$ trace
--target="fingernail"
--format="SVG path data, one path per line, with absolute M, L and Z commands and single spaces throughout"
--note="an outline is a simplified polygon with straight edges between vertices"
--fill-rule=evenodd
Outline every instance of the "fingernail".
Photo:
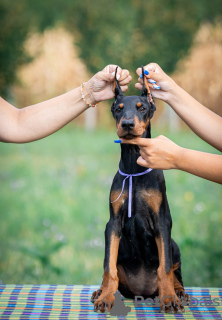
M 119 80 L 120 79 L 120 75 L 117 75 L 116 79 Z
M 149 75 L 149 72 L 146 70 L 144 70 L 144 74 L 147 75 Z M 141 73 L 140 77 L 142 80 L 143 75 Z
M 114 71 L 111 75 L 111 77 L 114 77 L 115 73 Z
M 160 86 L 158 86 L 154 84 L 153 87 L 155 89 L 160 89 Z
M 116 143 L 121 143 L 123 141 L 120 139 L 116 140 L 113 141 Z
M 157 82 L 151 79 L 149 79 L 148 82 L 152 84 L 155 84 Z

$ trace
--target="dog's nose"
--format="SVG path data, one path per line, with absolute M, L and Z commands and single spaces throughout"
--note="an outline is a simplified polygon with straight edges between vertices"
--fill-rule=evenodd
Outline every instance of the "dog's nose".
M 135 124 L 134 120 L 123 120 L 121 125 L 124 130 L 133 130 L 134 126 L 135 128 Z

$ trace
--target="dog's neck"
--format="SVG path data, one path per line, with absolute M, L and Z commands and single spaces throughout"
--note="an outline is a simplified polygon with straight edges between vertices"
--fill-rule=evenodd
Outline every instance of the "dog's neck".
M 140 173 L 146 170 L 146 168 L 141 166 L 137 164 L 137 159 L 139 158 L 140 154 L 140 150 L 138 146 L 137 145 L 125 144 L 121 144 L 121 157 L 119 165 L 120 170 L 125 173 L 128 174 L 133 174 Z M 151 138 L 150 129 L 150 124 L 142 136 L 144 138 Z

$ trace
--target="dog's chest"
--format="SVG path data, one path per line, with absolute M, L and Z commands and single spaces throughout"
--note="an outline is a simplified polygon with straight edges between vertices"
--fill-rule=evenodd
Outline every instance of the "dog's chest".
M 145 188 L 140 186 L 135 186 L 130 195 L 130 191 L 126 188 L 125 188 L 117 202 L 118 202 L 118 208 L 120 212 L 119 213 L 124 215 L 125 217 L 131 208 L 132 217 L 138 214 L 143 214 L 146 212 L 147 215 L 153 213 L 154 213 L 158 214 L 160 210 L 161 205 L 163 201 L 163 197 L 161 192 L 157 189 L 154 188 L 150 186 Z M 114 193 L 117 195 L 121 193 L 118 191 Z M 113 206 L 117 206 L 117 204 L 113 204 Z

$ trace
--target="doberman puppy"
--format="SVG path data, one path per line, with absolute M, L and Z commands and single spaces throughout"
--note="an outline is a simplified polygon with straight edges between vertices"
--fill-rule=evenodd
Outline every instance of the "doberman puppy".
M 153 170 L 144 174 L 145 168 L 137 164 L 137 160 L 140 155 L 138 145 L 121 144 L 121 159 L 119 165 L 120 171 L 115 175 L 110 192 L 110 219 L 106 226 L 105 235 L 105 252 L 103 282 L 99 290 L 94 292 L 91 299 L 94 304 L 94 311 L 110 311 L 115 299 L 113 294 L 119 289 L 120 293 L 127 298 L 133 298 L 137 296 L 149 297 L 153 298 L 159 295 L 161 311 L 170 312 L 184 312 L 180 298 L 186 298 L 182 281 L 180 252 L 178 246 L 171 237 L 172 220 L 166 194 L 166 190 L 164 176 L 162 170 Z M 116 121 L 117 133 L 120 138 L 131 139 L 135 137 L 151 138 L 151 126 L 150 121 L 156 108 L 153 101 L 144 75 L 144 71 L 142 66 L 143 78 L 143 87 L 141 96 L 124 96 L 116 79 L 114 88 L 115 100 L 111 109 L 113 116 Z M 123 176 L 120 172 L 134 175 L 131 179 L 131 187 L 129 175 Z M 132 217 L 128 217 L 130 209 Z

